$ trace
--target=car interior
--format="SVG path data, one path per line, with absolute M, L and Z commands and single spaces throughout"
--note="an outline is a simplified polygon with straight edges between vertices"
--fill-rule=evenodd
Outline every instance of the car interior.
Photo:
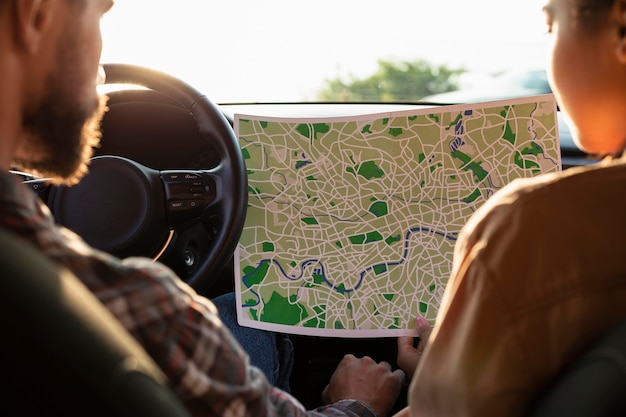
M 164 263 L 200 294 L 212 298 L 235 290 L 238 270 L 235 257 L 249 205 L 249 173 L 235 130 L 236 114 L 308 118 L 373 114 L 495 100 L 551 93 L 545 66 L 546 20 L 540 11 L 546 0 L 521 2 L 442 0 L 436 2 L 357 0 L 298 2 L 287 0 L 230 0 L 226 2 L 146 0 L 118 1 L 101 21 L 106 84 L 99 87 L 110 99 L 102 124 L 102 141 L 90 162 L 90 172 L 77 186 L 50 186 L 48 179 L 14 171 L 49 207 L 57 223 L 78 233 L 88 244 L 119 257 L 144 256 Z M 2 397 L 9 411 L 13 405 L 24 415 L 189 416 L 158 366 L 70 271 L 55 266 L 27 244 L 0 230 L 0 310 L 0 323 L 6 331 L 0 372 L 9 377 Z M 532 417 L 573 416 L 619 416 L 626 410 L 626 320 L 600 338 L 554 380 L 530 408 Z M 292 334 L 295 361 L 290 383 L 291 392 L 308 410 L 322 405 L 321 393 L 343 355 L 368 356 L 396 367 L 396 337 L 341 337 Z M 580 150 L 574 142 L 563 114 L 558 113 L 558 135 L 562 170 L 596 163 L 599 159 Z M 407 382 L 391 413 L 401 410 L 407 403 Z
M 134 65 L 106 64 L 107 82 L 111 87 L 108 113 L 103 120 L 103 142 L 92 162 L 93 170 L 81 185 L 70 188 L 46 186 L 43 180 L 21 174 L 52 210 L 58 222 L 77 231 L 91 244 L 119 256 L 140 255 L 157 258 L 177 272 L 181 278 L 209 298 L 234 290 L 233 252 L 243 225 L 248 194 L 245 165 L 232 128 L 234 113 L 248 110 L 284 112 L 285 105 L 230 105 L 219 106 L 182 80 L 154 69 Z M 183 416 L 188 415 L 170 390 L 166 380 L 148 356 L 69 272 L 55 267 L 25 245 L 0 232 L 0 267 L 8 279 L 1 280 L 1 319 L 12 343 L 3 343 L 3 355 L 16 359 L 4 362 L 1 368 L 9 378 L 9 389 L 5 391 L 5 399 L 19 401 L 27 416 L 31 412 L 57 412 L 64 415 L 154 415 Z M 535 407 L 534 416 L 616 415 L 626 404 L 626 325 L 621 324 L 562 374 Z M 296 354 L 291 385 L 293 395 L 309 409 L 321 405 L 320 394 L 343 355 L 349 353 L 395 363 L 396 338 L 363 338 L 353 339 L 292 335 Z M 375 112 L 380 104 L 344 104 L 329 109 L 329 104 L 288 105 L 292 114 Z M 576 149 L 566 128 L 560 129 L 563 169 L 594 162 L 593 158 Z M 102 209 L 104 200 L 126 201 L 123 208 L 108 212 Z M 85 189 L 97 189 L 100 201 L 84 198 Z M 47 369 L 33 381 L 26 367 Z M 99 229 L 93 226 L 115 217 L 112 227 Z M 400 409 L 406 402 L 406 386 L 394 409 Z M 119 181 L 127 182 L 131 191 L 120 195 Z M 434 103 L 390 105 L 386 108 L 403 108 Z M 603 389 L 586 390 L 590 382 Z M 29 401 L 29 394 L 37 392 L 37 401 Z M 215 193 L 217 183 L 227 193 Z M 189 187 L 200 187 L 197 193 L 189 193 Z

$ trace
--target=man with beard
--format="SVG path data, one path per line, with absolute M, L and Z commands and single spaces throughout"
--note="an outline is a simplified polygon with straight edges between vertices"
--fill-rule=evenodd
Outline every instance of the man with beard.
M 387 363 L 377 363 L 369 358 L 345 357 L 322 395 L 327 405 L 307 412 L 290 394 L 270 385 L 260 369 L 249 365 L 245 352 L 221 322 L 213 302 L 197 294 L 163 265 L 139 258 L 120 260 L 90 247 L 71 231 L 56 226 L 48 210 L 35 194 L 8 171 L 15 167 L 52 179 L 59 184 L 75 184 L 88 170 L 88 160 L 99 139 L 99 123 L 107 106 L 96 90 L 101 49 L 100 18 L 113 6 L 113 0 L 0 0 L 0 161 L 5 172 L 0 173 L 0 226 L 13 232 L 36 247 L 56 263 L 70 270 L 84 283 L 143 346 L 169 378 L 176 392 L 192 414 L 205 416 L 240 415 L 279 415 L 386 416 L 399 393 L 404 377 L 402 371 L 392 371 Z

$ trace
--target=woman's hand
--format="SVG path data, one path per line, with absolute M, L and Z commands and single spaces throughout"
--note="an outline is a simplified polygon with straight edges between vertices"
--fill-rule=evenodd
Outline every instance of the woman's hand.
M 415 321 L 415 327 L 417 331 L 419 339 L 417 346 L 414 346 L 414 338 L 410 336 L 403 336 L 398 338 L 398 348 L 397 363 L 400 368 L 405 371 L 409 379 L 413 377 L 414 372 L 420 360 L 433 327 L 423 317 L 418 316 Z

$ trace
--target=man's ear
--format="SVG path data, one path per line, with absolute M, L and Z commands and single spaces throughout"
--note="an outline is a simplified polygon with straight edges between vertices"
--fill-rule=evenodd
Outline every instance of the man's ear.
M 50 25 L 52 18 L 52 4 L 55 1 L 45 0 L 15 0 L 15 33 L 17 42 L 29 52 L 36 52 L 40 47 L 42 40 L 46 34 L 46 30 Z

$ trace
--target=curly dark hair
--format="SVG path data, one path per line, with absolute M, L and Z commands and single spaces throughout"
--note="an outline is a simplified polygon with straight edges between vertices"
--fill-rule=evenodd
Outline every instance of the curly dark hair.
M 571 6 L 571 10 L 574 17 L 573 21 L 580 25 L 583 30 L 588 30 L 592 31 L 598 28 L 598 26 L 604 23 L 606 15 L 617 0 L 569 0 Z

